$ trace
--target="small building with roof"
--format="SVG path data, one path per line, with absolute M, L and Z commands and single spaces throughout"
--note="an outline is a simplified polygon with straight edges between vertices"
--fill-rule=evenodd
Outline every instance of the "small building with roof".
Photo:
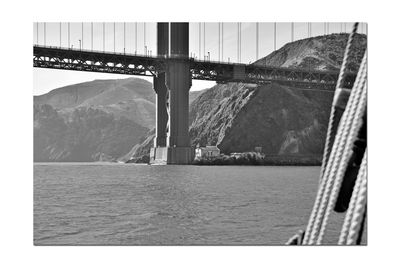
M 195 159 L 208 158 L 216 157 L 220 155 L 220 149 L 216 146 L 212 146 L 200 147 L 198 144 L 195 150 Z

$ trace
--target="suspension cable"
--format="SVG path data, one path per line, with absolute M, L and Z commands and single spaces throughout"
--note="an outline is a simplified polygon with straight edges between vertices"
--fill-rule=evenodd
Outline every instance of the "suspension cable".
M 68 22 L 68 48 L 72 47 L 70 45 L 70 22 Z
M 206 24 L 204 21 L 203 26 L 203 54 L 205 60 L 206 57 Z
M 240 35 L 239 42 L 239 63 L 241 63 L 242 62 L 241 57 L 242 48 L 242 44 L 241 37 L 242 39 L 242 34 L 241 27 L 242 29 L 241 24 L 242 24 L 240 21 L 239 26 L 239 37 Z
M 198 56 L 200 61 L 201 59 L 201 22 L 199 22 L 198 27 L 199 25 L 198 29 L 199 27 L 199 54 Z
M 274 51 L 276 51 L 276 31 L 277 25 L 275 24 L 277 24 L 275 21 L 274 26 Z
M 143 41 L 144 49 L 144 53 L 147 57 L 147 53 L 146 40 L 146 22 L 143 22 Z
M 239 63 L 239 37 L 240 39 L 239 34 L 239 21 L 237 24 L 237 60 Z
M 62 38 L 61 40 L 62 32 L 62 24 L 60 21 L 59 25 L 60 35 L 60 49 L 62 45 Z
M 256 26 L 256 60 L 258 60 L 259 56 L 259 24 L 257 21 Z
M 126 23 L 125 21 L 123 25 L 124 27 L 124 53 L 125 55 L 126 45 Z
M 294 24 L 292 21 L 291 26 L 291 42 L 295 41 L 294 40 Z
M 135 55 L 137 52 L 137 32 L 138 26 L 137 22 L 135 22 Z
M 83 40 L 84 32 L 83 34 L 84 30 L 84 24 L 82 21 L 82 26 L 81 33 L 82 37 L 81 35 L 81 49 L 83 49 Z
M 91 22 L 91 49 L 93 52 L 93 22 Z
M 224 24 L 222 21 L 221 29 L 222 27 L 221 31 L 222 29 L 222 34 L 221 38 L 222 40 L 221 55 L 221 61 L 223 61 L 223 57 L 224 45 Z
M 221 61 L 221 22 L 218 22 L 218 61 Z

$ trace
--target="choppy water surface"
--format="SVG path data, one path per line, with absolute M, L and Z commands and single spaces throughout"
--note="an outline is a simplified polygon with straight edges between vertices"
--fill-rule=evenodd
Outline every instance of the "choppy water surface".
M 306 226 L 314 200 L 318 183 L 319 167 L 220 166 L 155 166 L 124 164 L 34 164 L 34 244 L 39 245 L 207 245 L 251 245 L 262 244 L 269 245 L 284 244 L 290 236 Z M 338 237 L 337 231 L 341 226 L 343 216 L 335 216 L 327 238 L 331 242 L 336 244 Z

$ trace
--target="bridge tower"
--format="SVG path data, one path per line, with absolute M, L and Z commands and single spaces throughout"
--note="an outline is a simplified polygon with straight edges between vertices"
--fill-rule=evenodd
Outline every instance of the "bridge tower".
M 158 56 L 167 58 L 166 69 L 158 74 L 154 79 L 153 85 L 157 95 L 156 102 L 156 136 L 154 142 L 154 146 L 150 152 L 150 164 L 190 164 L 193 158 L 193 151 L 190 146 L 189 127 L 189 92 L 191 85 L 191 77 L 189 61 L 189 23 L 157 23 L 157 50 Z

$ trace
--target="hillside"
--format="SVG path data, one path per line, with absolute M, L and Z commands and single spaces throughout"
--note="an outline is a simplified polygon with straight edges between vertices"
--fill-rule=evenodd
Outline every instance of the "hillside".
M 264 153 L 272 155 L 281 155 L 314 156 L 319 159 L 322 154 L 333 94 L 332 92 L 307 90 L 275 84 L 259 85 L 229 83 L 227 84 L 219 84 L 203 92 L 190 106 L 190 133 L 192 146 L 201 145 L 217 145 L 224 153 L 253 151 L 256 146 L 261 146 Z M 333 34 L 326 36 L 320 36 L 297 41 L 287 44 L 282 48 L 259 60 L 253 64 L 264 64 L 282 67 L 307 68 L 322 70 L 339 70 L 347 40 L 347 34 Z M 366 35 L 356 34 L 354 50 L 350 58 L 350 66 L 353 71 L 357 70 L 366 46 Z M 150 148 L 148 140 L 142 147 L 138 146 L 130 156 L 137 157 Z
M 347 42 L 348 34 L 344 33 L 339 34 L 334 34 L 318 36 L 299 40 L 289 43 L 265 57 L 255 62 L 254 65 L 266 65 L 279 67 L 298 68 L 309 68 L 317 70 L 339 70 L 341 66 L 344 52 Z M 356 34 L 353 43 L 355 49 L 352 49 L 350 55 L 350 62 L 348 68 L 352 71 L 357 71 L 366 47 L 367 43 L 366 35 L 362 34 Z
M 123 116 L 146 128 L 150 128 L 154 127 L 155 119 L 155 94 L 151 83 L 145 80 L 137 78 L 129 78 L 125 79 L 105 80 L 96 80 L 55 89 L 44 95 L 34 97 L 34 105 L 48 104 L 61 112 L 59 113 L 67 116 L 73 112 L 75 108 L 95 108 L 112 114 L 118 118 Z
M 141 137 L 147 132 L 147 128 L 143 127 L 124 117 L 116 118 L 112 115 L 97 109 L 87 108 L 76 108 L 72 113 L 69 120 L 65 120 L 51 105 L 34 105 L 34 161 L 72 161 L 76 162 L 81 161 L 85 162 L 96 161 L 107 161 L 116 160 L 119 156 L 127 153 L 132 145 L 139 142 Z
M 155 95 L 152 84 L 145 80 L 136 78 L 129 78 L 120 80 L 96 80 L 55 89 L 46 94 L 34 97 L 34 161 L 83 161 L 116 160 L 124 156 L 134 146 L 142 141 L 146 133 L 155 126 Z M 202 92 L 196 91 L 189 94 L 189 102 L 193 101 Z

